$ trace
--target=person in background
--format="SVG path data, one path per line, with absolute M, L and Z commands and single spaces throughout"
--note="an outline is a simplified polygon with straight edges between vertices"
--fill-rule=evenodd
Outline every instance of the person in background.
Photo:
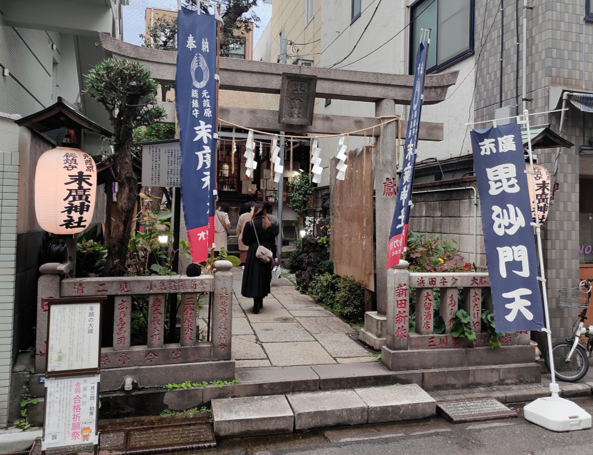
M 274 230 L 274 237 L 276 240 L 280 231 L 280 224 L 278 218 L 272 214 L 273 212 L 273 208 L 272 204 L 268 201 L 264 201 L 264 208 L 266 211 L 268 218 L 272 224 L 272 226 Z M 280 254 L 281 249 L 278 249 L 278 251 Z M 278 245 L 276 245 L 277 247 L 278 248 Z
M 251 220 L 252 216 L 251 211 L 254 204 L 252 201 L 250 201 L 243 205 L 246 205 L 248 209 L 247 211 L 242 213 L 239 218 L 237 224 L 236 231 L 236 235 L 237 235 L 240 254 L 240 258 L 241 264 L 245 264 L 247 258 L 247 254 L 249 247 L 243 243 L 242 238 L 242 233 L 246 224 Z
M 249 247 L 245 266 L 243 274 L 242 281 L 241 293 L 244 297 L 253 298 L 254 302 L 253 313 L 258 314 L 263 305 L 263 299 L 270 293 L 270 289 L 272 274 L 272 267 L 275 262 L 277 257 L 274 230 L 265 210 L 264 205 L 260 203 L 256 203 L 253 208 L 253 213 L 251 221 L 246 224 L 243 230 L 242 235 L 243 243 Z M 255 256 L 259 245 L 263 246 L 271 251 L 273 256 L 273 260 L 267 263 L 262 261 Z
M 215 251 L 219 252 L 222 248 L 227 249 L 228 237 L 228 230 L 231 229 L 231 224 L 229 218 L 228 213 L 230 209 L 228 203 L 222 203 L 217 209 L 215 213 L 214 221 L 215 225 L 215 237 L 214 241 L 215 245 Z

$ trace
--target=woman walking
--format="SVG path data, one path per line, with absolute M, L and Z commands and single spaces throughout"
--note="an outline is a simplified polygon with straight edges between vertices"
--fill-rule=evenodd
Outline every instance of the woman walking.
M 271 271 L 277 257 L 275 239 L 275 230 L 267 216 L 264 206 L 260 203 L 255 203 L 252 212 L 252 217 L 250 222 L 246 223 L 242 233 L 242 241 L 248 248 L 246 263 L 243 274 L 241 294 L 245 297 L 249 297 L 254 299 L 253 313 L 258 314 L 263 305 L 263 299 L 270 293 Z M 259 246 L 263 246 L 272 252 L 273 258 L 268 262 L 264 262 L 256 257 L 256 254 Z
M 214 220 L 215 224 L 215 237 L 214 241 L 215 245 L 215 251 L 219 251 L 223 248 L 227 249 L 228 237 L 228 232 L 231 228 L 231 225 L 228 214 L 230 209 L 228 203 L 222 203 L 220 207 L 216 209 L 215 214 Z

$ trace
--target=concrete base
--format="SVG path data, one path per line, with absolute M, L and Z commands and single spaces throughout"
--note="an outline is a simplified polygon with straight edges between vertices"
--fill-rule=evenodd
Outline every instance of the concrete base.
M 25 432 L 15 428 L 0 432 L 0 453 L 11 453 L 24 451 L 31 448 L 36 438 L 42 437 L 42 430 L 34 429 Z
M 285 396 L 275 396 L 253 397 L 241 398 L 219 399 L 212 400 L 212 412 L 215 436 L 220 437 L 236 437 L 250 435 L 285 433 L 292 432 L 294 427 L 294 416 Z
M 375 423 L 422 419 L 431 417 L 436 415 L 436 402 L 432 397 L 416 384 L 411 384 L 407 385 L 397 385 L 385 387 L 355 389 L 356 392 L 368 406 L 368 423 Z
M 364 343 L 376 350 L 380 350 L 386 343 L 385 333 L 386 325 L 386 315 L 381 315 L 375 311 L 365 313 L 364 327 L 359 334 L 359 339 Z
M 526 345 L 524 346 L 504 346 L 498 349 L 492 349 L 488 347 L 441 349 L 397 350 L 392 350 L 384 346 L 382 350 L 382 361 L 390 370 L 399 371 L 465 367 L 528 363 L 534 363 L 535 353 L 534 347 Z
M 295 430 L 303 430 L 317 428 L 337 426 L 366 424 L 368 420 L 368 405 L 352 390 L 340 390 L 324 392 L 306 393 L 287 395 L 287 398 L 293 410 L 295 418 Z
M 524 407 L 524 416 L 526 420 L 552 431 L 559 432 L 564 432 L 588 429 L 592 427 L 591 415 L 575 403 L 557 396 L 540 398 L 529 404 Z

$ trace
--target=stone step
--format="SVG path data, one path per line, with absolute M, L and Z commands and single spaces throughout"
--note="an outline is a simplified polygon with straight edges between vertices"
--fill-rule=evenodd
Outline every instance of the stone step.
M 219 437 L 233 437 L 297 431 L 327 427 L 422 419 L 436 415 L 436 401 L 416 384 L 389 386 L 291 394 L 283 395 L 217 399 L 212 400 L 212 412 L 215 435 Z

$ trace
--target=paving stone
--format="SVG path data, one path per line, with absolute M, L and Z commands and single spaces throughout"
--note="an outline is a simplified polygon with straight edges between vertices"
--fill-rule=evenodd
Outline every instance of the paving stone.
M 422 388 L 415 384 L 409 384 L 405 385 L 396 385 L 383 387 L 358 388 L 354 390 L 368 406 L 368 423 L 376 423 L 407 420 L 414 420 L 426 418 L 436 415 L 436 401 L 427 393 Z
M 237 360 L 251 360 L 268 359 L 260 344 L 257 344 L 255 335 L 239 335 L 232 337 L 232 351 L 233 357 Z
M 242 381 L 234 386 L 233 395 L 239 397 L 243 396 L 266 395 L 275 395 L 295 392 L 310 391 L 315 391 L 319 390 L 319 376 L 308 366 L 287 366 L 285 367 L 237 368 L 236 376 Z
M 266 359 L 265 360 L 261 359 L 263 360 L 236 360 L 236 368 L 242 368 L 263 367 L 267 367 L 271 366 L 271 365 L 270 361 Z
M 369 352 L 346 335 L 344 334 L 335 334 L 316 334 L 315 337 L 319 342 L 329 353 L 333 357 L 365 357 Z
M 294 412 L 296 430 L 305 430 L 315 428 L 348 425 L 357 425 L 367 423 L 368 416 L 366 403 L 353 390 L 336 390 L 338 391 L 316 392 L 310 393 L 288 394 L 287 398 Z
M 297 321 L 308 331 L 313 334 L 336 333 L 340 333 L 347 334 L 356 332 L 356 330 L 336 317 L 335 318 L 317 317 L 307 317 L 305 318 L 297 318 Z
M 212 411 L 214 430 L 217 437 L 234 437 L 278 433 L 289 433 L 293 431 L 294 425 L 294 415 L 286 398 L 282 395 L 277 396 L 265 396 L 238 398 L 212 399 Z
M 245 318 L 246 316 L 243 310 L 239 304 L 237 303 L 238 304 L 233 304 L 232 311 L 232 317 L 235 318 Z
M 308 309 L 302 310 L 303 309 L 295 310 L 288 309 L 292 316 L 297 318 L 316 317 L 336 317 L 335 315 L 328 311 L 321 308 L 315 308 L 313 307 L 309 309 L 307 306 Z
M 385 385 L 390 385 L 398 383 L 408 384 L 411 383 L 422 384 L 423 378 L 423 372 L 415 371 L 398 372 L 389 370 L 381 362 L 368 362 L 364 363 L 356 364 L 312 365 L 311 367 L 318 375 L 320 379 L 320 390 L 328 390 Z
M 253 305 L 247 307 L 243 306 L 248 319 L 252 322 L 290 322 L 294 323 L 296 322 L 289 312 L 285 309 L 277 302 L 273 303 L 264 302 L 264 306 L 257 315 L 253 313 Z
M 362 363 L 378 362 L 377 358 L 369 355 L 370 356 L 362 357 L 352 357 L 340 358 L 336 358 L 336 361 L 340 364 Z
M 335 360 L 327 353 L 319 343 L 315 341 L 311 342 L 271 343 L 263 343 L 263 347 L 271 362 L 275 366 L 308 365 L 314 365 L 335 364 Z
M 254 333 L 249 322 L 245 317 L 241 318 L 237 318 L 233 317 L 232 330 L 232 336 L 241 335 L 253 335 Z
M 314 338 L 300 325 L 296 323 L 263 322 L 258 323 L 253 322 L 252 326 L 259 340 L 264 343 L 277 342 L 287 342 L 310 341 L 314 341 Z

